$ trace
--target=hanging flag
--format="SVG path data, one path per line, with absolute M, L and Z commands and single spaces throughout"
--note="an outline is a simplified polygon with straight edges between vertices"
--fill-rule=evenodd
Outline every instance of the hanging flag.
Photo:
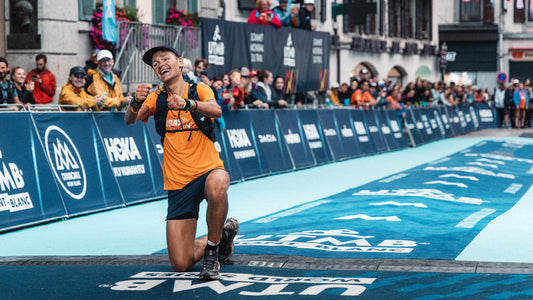
M 102 20 L 102 33 L 103 39 L 110 42 L 114 44 L 117 42 L 117 29 L 116 25 L 115 4 L 115 0 L 104 0 L 102 9 L 103 13 Z

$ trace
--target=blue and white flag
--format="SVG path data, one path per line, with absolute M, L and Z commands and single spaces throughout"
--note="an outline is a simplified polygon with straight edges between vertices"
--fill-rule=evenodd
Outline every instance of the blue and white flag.
M 117 29 L 116 25 L 115 6 L 115 0 L 103 0 L 102 30 L 103 39 L 110 42 L 114 44 L 117 42 Z

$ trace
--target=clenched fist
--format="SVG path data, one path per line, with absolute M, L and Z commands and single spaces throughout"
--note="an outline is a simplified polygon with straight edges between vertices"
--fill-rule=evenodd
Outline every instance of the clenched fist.
M 152 85 L 148 84 L 142 84 L 138 86 L 135 95 L 137 97 L 135 97 L 137 101 L 142 102 L 146 99 L 152 88 Z

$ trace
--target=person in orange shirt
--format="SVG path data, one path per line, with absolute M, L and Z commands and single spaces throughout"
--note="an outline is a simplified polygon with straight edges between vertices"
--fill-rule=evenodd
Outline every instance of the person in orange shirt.
M 361 81 L 359 86 L 360 88 L 355 91 L 352 95 L 350 101 L 351 106 L 355 108 L 365 109 L 369 109 L 373 107 L 378 101 L 370 94 L 369 89 L 369 82 L 365 80 Z
M 143 56 L 143 61 L 151 67 L 163 84 L 156 92 L 150 92 L 152 86 L 148 84 L 139 85 L 126 113 L 125 122 L 132 125 L 138 121 L 147 122 L 150 116 L 154 116 L 157 131 L 161 136 L 164 149 L 163 166 L 164 189 L 168 191 L 167 232 L 167 243 L 170 262 L 175 271 L 188 271 L 203 257 L 203 267 L 199 276 L 201 280 L 213 280 L 220 279 L 220 261 L 227 260 L 233 252 L 234 247 L 233 240 L 238 230 L 238 222 L 231 218 L 225 221 L 228 209 L 227 191 L 229 186 L 229 175 L 225 170 L 214 144 L 214 130 L 213 119 L 221 116 L 221 107 L 217 104 L 211 87 L 204 84 L 189 84 L 184 81 L 181 69 L 184 63 L 182 58 L 174 48 L 167 46 L 160 46 L 149 49 Z M 207 214 L 208 235 L 195 239 L 200 204 L 206 198 L 208 203 Z

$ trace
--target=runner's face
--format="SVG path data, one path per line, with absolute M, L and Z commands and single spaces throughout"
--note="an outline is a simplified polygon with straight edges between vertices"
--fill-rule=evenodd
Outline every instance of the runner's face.
M 157 51 L 152 58 L 152 66 L 154 71 L 159 78 L 164 84 L 174 79 L 179 77 L 177 76 L 182 76 L 181 69 L 183 65 L 183 59 L 177 57 L 174 53 L 167 51 Z
M 0 62 L 0 80 L 4 80 L 7 75 L 8 69 L 7 65 L 3 62 Z

